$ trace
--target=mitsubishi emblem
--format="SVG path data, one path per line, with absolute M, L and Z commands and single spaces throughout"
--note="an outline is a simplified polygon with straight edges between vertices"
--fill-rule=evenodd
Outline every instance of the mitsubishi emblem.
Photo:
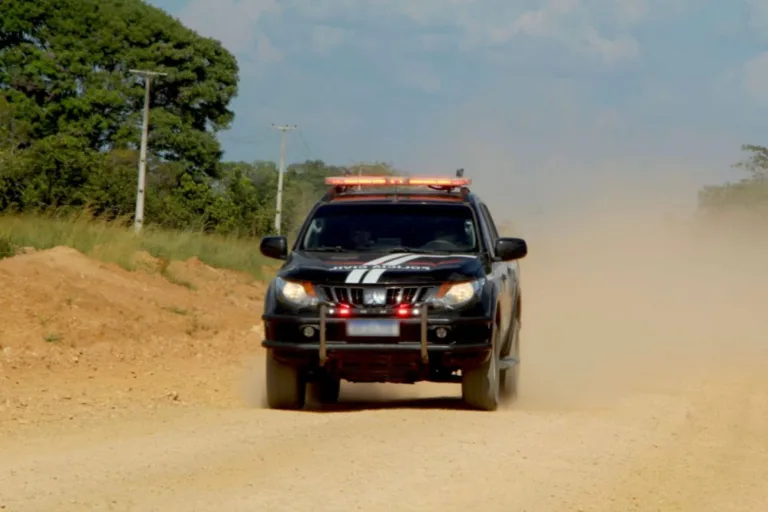
M 384 306 L 386 303 L 386 289 L 382 288 L 363 288 L 363 301 L 366 306 Z

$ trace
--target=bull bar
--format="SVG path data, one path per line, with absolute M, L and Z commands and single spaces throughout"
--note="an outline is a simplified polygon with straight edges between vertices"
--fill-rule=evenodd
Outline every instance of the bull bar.
M 322 368 L 328 360 L 327 352 L 328 348 L 326 328 L 327 320 L 327 309 L 334 304 L 322 302 L 319 307 L 319 364 Z M 419 309 L 420 325 L 420 349 L 421 361 L 425 364 L 429 364 L 428 343 L 428 305 L 425 303 L 418 305 Z

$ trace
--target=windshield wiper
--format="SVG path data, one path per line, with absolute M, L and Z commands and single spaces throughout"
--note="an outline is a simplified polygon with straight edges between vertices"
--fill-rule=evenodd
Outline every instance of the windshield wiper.
M 310 249 L 305 249 L 305 251 L 310 252 L 347 252 L 345 251 L 347 250 L 340 246 L 320 246 L 322 247 L 318 247 Z
M 434 251 L 427 251 L 418 249 L 403 247 L 395 247 L 397 248 L 392 248 L 384 252 L 387 253 L 407 253 L 424 254 L 428 254 Z

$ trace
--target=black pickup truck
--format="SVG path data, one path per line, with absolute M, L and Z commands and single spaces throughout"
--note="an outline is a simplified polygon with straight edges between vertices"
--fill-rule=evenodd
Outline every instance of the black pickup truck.
M 468 188 L 472 181 L 464 178 L 434 178 L 344 176 L 325 179 L 330 191 L 311 209 L 290 252 L 284 236 L 268 236 L 261 240 L 260 250 L 265 256 L 285 261 L 267 290 L 263 315 L 268 407 L 276 409 L 302 409 L 308 398 L 321 404 L 338 401 L 341 381 L 411 383 L 420 381 L 461 382 L 464 402 L 473 409 L 496 410 L 500 402 L 514 399 L 517 395 L 522 303 L 519 260 L 527 255 L 527 244 L 522 238 L 500 238 L 488 207 Z

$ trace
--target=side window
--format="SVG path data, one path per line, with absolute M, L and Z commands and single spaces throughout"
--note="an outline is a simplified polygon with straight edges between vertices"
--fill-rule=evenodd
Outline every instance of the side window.
M 483 232 L 482 235 L 486 240 L 490 254 L 495 256 L 495 252 L 494 250 L 497 237 L 494 236 L 495 232 L 495 227 L 489 218 L 488 211 L 484 204 L 481 203 L 478 212 L 482 226 L 481 227 Z
M 316 247 L 323 244 L 320 243 L 320 238 L 322 234 L 324 226 L 324 219 L 313 219 L 308 228 L 305 237 L 304 245 L 307 247 Z
M 483 204 L 482 207 L 486 221 L 491 231 L 492 238 L 494 243 L 500 238 L 499 234 L 492 216 L 489 210 L 485 204 Z

